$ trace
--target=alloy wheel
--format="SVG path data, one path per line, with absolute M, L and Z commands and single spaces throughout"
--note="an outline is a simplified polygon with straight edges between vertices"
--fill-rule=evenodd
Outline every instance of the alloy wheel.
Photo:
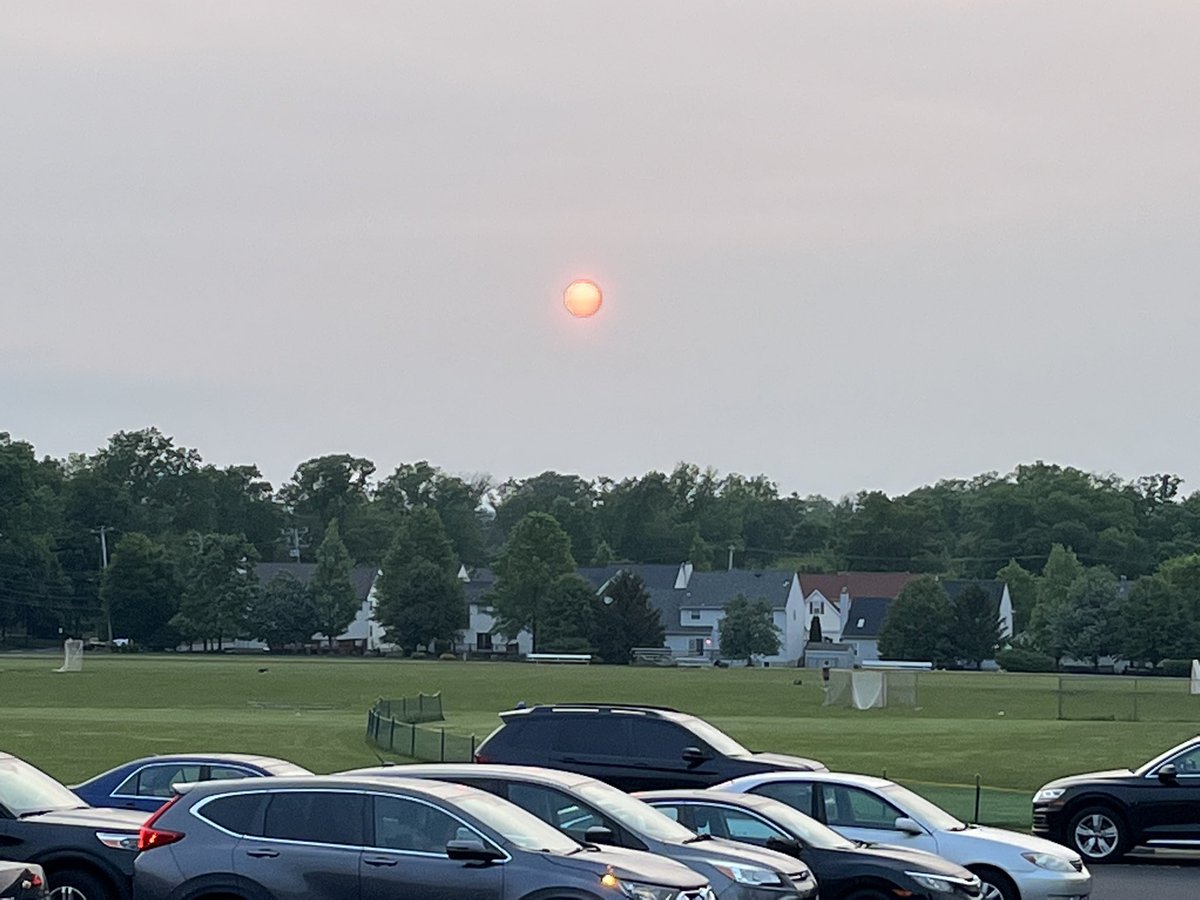
M 984 879 L 981 885 L 981 896 L 982 900 L 1005 900 L 1005 896 L 998 886 Z
M 1103 859 L 1114 852 L 1119 842 L 1119 830 L 1117 824 L 1108 816 L 1099 812 L 1094 812 L 1079 819 L 1074 831 L 1074 840 L 1077 848 L 1087 856 L 1097 859 Z
M 68 885 L 53 888 L 48 895 L 48 900 L 87 900 L 87 895 L 81 890 L 75 887 Z

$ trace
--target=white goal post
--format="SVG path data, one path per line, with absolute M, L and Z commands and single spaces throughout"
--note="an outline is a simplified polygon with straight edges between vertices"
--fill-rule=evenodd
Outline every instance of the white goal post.
M 913 670 L 883 669 L 835 669 L 830 671 L 830 677 L 823 705 L 859 709 L 881 708 L 891 706 L 916 707 L 918 672 Z

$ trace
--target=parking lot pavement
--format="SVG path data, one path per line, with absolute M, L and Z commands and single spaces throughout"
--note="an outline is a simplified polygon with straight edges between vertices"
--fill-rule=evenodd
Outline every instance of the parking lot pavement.
M 1200 895 L 1200 854 L 1160 854 L 1155 857 L 1129 857 L 1126 864 L 1107 866 L 1090 866 L 1093 877 L 1092 900 L 1196 900 Z

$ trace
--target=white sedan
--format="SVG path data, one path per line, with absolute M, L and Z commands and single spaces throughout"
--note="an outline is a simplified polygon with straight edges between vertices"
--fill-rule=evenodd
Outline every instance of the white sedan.
M 930 851 L 972 871 L 982 879 L 985 900 L 1089 900 L 1092 878 L 1077 853 L 1045 839 L 1002 829 L 964 824 L 947 812 L 904 787 L 884 779 L 852 774 L 819 772 L 769 772 L 735 779 L 715 786 L 711 790 L 758 794 L 779 800 L 824 823 L 848 839 Z

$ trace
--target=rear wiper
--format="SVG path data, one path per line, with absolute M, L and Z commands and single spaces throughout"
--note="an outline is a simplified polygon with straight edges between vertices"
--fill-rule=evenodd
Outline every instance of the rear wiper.
M 684 841 L 684 844 L 691 844 L 704 841 L 711 840 L 714 838 L 711 834 L 698 834 Z

